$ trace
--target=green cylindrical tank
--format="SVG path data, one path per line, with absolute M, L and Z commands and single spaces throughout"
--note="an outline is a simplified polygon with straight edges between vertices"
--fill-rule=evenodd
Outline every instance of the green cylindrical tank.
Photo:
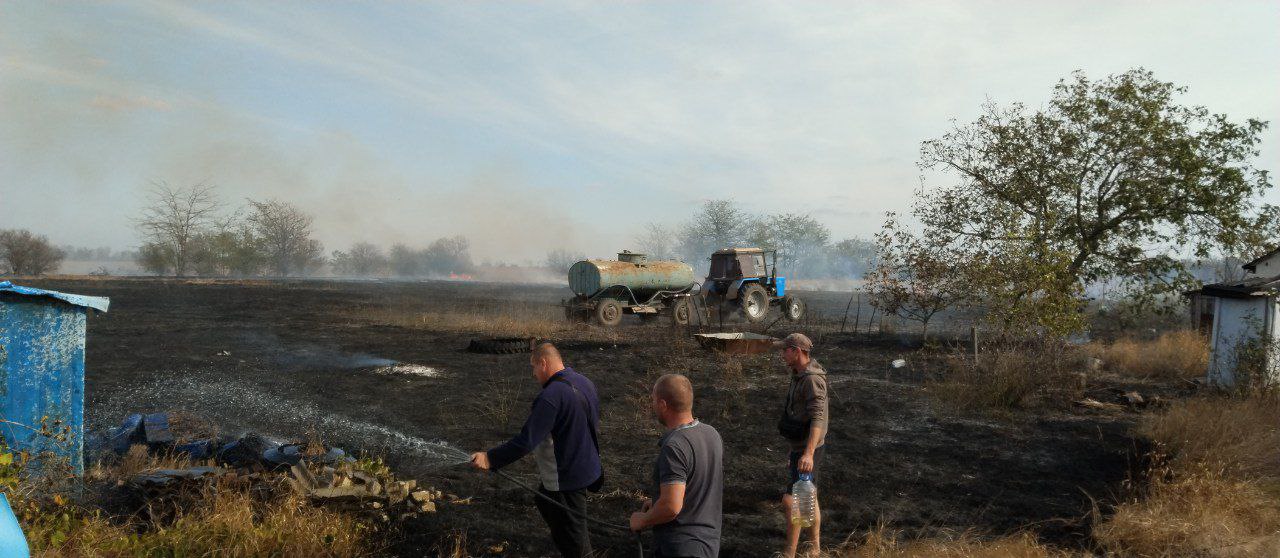
M 617 285 L 621 285 L 629 288 L 640 299 L 647 298 L 658 291 L 673 290 L 681 290 L 691 287 L 694 283 L 692 267 L 682 262 L 659 260 L 647 260 L 641 254 L 622 253 L 619 260 L 586 260 L 577 262 L 569 269 L 568 278 L 569 286 L 574 293 L 581 296 L 592 296 L 602 289 Z

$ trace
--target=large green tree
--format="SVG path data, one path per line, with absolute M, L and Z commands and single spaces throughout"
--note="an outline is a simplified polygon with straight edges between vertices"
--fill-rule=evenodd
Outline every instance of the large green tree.
M 1157 79 L 1148 70 L 1137 69 L 1092 82 L 1080 71 L 1057 84 L 1048 103 L 1035 111 L 1020 104 L 1003 107 L 988 103 L 978 119 L 922 144 L 920 166 L 959 178 L 953 184 L 920 193 L 912 213 L 927 227 L 926 237 L 979 254 L 1014 254 L 1037 266 L 1052 262 L 1079 285 L 1105 280 L 1118 281 L 1135 293 L 1151 295 L 1184 287 L 1193 281 L 1184 266 L 1187 257 L 1204 258 L 1236 251 L 1260 238 L 1276 239 L 1277 209 L 1258 201 L 1271 184 L 1267 171 L 1252 167 L 1266 123 L 1252 118 L 1239 123 L 1203 107 L 1180 105 L 1177 98 L 1187 89 Z

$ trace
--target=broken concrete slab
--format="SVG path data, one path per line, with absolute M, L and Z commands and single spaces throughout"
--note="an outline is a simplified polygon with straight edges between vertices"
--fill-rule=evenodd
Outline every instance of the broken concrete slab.
M 143 420 L 143 431 L 146 443 L 152 445 L 171 444 L 176 440 L 169 429 L 169 416 L 165 413 L 153 413 L 145 416 Z
M 123 454 L 127 452 L 132 445 L 144 443 L 145 439 L 142 433 L 143 414 L 130 414 L 122 421 L 121 426 L 113 430 L 110 436 L 109 444 L 113 451 L 119 454 Z
M 255 433 L 247 433 L 238 439 L 223 446 L 217 453 L 218 462 L 231 467 L 246 467 L 261 464 L 263 460 L 263 455 L 267 450 L 279 445 Z
M 166 486 L 176 482 L 216 476 L 223 473 L 224 469 L 217 467 L 202 466 L 183 469 L 157 469 L 140 472 L 129 478 L 128 484 L 145 488 Z

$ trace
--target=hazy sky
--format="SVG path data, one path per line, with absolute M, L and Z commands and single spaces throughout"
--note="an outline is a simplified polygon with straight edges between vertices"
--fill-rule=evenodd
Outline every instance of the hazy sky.
M 808 212 L 824 221 L 838 238 L 872 234 L 886 210 L 904 210 L 921 177 L 915 165 L 920 141 L 943 134 L 951 119 L 972 120 L 985 99 L 1041 105 L 1055 82 L 1078 68 L 1095 78 L 1145 65 L 1159 78 L 1191 87 L 1183 100 L 1232 117 L 1270 120 L 1259 167 L 1280 171 L 1280 2 L 802 2 L 509 3 L 13 2 L 0 0 L 0 228 L 29 228 L 59 243 L 130 248 L 138 243 L 130 222 L 150 181 L 212 183 L 232 206 L 247 197 L 289 199 L 316 215 L 317 234 L 330 251 L 360 240 L 423 246 L 440 235 L 467 234 L 477 259 L 539 260 L 551 248 L 568 247 L 599 257 L 627 247 L 646 222 L 681 222 L 706 198 L 736 197 L 748 210 Z

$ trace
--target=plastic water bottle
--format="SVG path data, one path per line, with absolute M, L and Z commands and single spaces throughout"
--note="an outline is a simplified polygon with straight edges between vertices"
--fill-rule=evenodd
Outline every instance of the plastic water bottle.
M 0 493 L 0 558 L 26 558 L 30 556 L 27 542 L 15 515 L 10 507 L 5 494 Z
M 813 483 L 811 474 L 802 473 L 792 489 L 791 510 L 791 521 L 805 528 L 811 527 L 815 523 L 817 506 L 816 487 Z

